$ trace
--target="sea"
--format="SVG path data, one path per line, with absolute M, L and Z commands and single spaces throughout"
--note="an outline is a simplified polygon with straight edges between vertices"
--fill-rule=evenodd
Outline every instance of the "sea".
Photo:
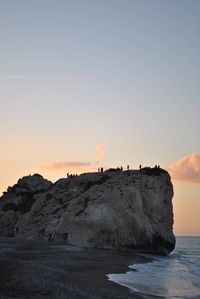
M 129 266 L 130 270 L 126 273 L 122 274 L 108 274 L 108 279 L 126 287 L 131 291 L 159 298 L 200 299 L 200 237 L 176 237 L 176 246 L 173 252 L 168 256 L 146 255 L 142 255 L 152 259 L 152 261 L 144 264 L 134 264 Z

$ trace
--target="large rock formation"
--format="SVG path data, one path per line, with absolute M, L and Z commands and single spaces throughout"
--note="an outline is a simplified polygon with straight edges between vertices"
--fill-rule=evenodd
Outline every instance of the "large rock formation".
M 71 176 L 59 180 L 53 184 L 37 174 L 21 178 L 17 184 L 7 190 L 0 199 L 0 236 L 14 236 L 18 238 L 64 241 L 68 243 L 82 246 L 104 248 L 116 248 L 124 250 L 138 250 L 163 254 L 167 254 L 174 249 L 175 239 L 172 231 L 173 221 L 172 201 L 173 189 L 169 174 L 164 170 L 157 168 L 146 168 L 141 170 L 127 171 L 117 171 L 113 169 L 100 173 L 88 173 L 77 176 Z

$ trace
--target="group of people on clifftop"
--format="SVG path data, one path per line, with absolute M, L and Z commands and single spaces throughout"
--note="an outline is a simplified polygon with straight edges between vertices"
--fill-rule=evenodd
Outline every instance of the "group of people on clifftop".
M 154 168 L 149 167 L 145 166 L 147 167 L 142 167 L 141 163 L 139 166 L 139 170 L 152 169 L 160 169 L 160 165 L 155 165 Z M 123 167 L 121 166 L 116 168 L 115 169 L 117 171 L 123 171 Z M 99 167 L 98 170 L 98 172 L 102 172 L 104 171 L 103 167 Z M 130 170 L 130 166 L 128 164 L 126 170 L 128 171 Z M 112 169 L 114 170 L 114 168 Z
M 122 166 L 120 167 L 115 168 L 116 171 L 123 171 L 123 167 Z M 98 168 L 98 172 L 103 172 L 104 171 L 103 167 L 99 167 L 101 168 Z M 129 165 L 127 165 L 127 170 L 129 170 Z M 113 169 L 114 171 L 114 168 Z
M 153 167 L 146 167 L 148 166 L 142 167 L 141 163 L 139 166 L 139 170 L 142 171 L 147 172 L 149 173 L 153 171 L 154 173 L 158 173 L 162 172 L 162 168 L 161 170 L 160 165 L 156 165 L 152 168 Z M 111 168 L 107 170 L 106 171 L 124 171 L 123 167 L 122 166 L 115 168 Z M 78 176 L 77 174 L 71 174 L 67 173 L 67 178 L 72 178 Z M 103 173 L 105 170 L 104 169 L 103 167 L 99 167 L 98 169 L 98 173 L 99 172 Z M 129 173 L 130 167 L 128 164 L 126 167 L 126 171 L 128 171 Z

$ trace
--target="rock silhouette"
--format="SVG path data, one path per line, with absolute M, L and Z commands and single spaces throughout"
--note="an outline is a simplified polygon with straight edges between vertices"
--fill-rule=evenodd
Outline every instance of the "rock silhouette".
M 173 225 L 173 213 L 172 206 L 173 188 L 169 174 L 163 169 L 144 168 L 140 170 L 118 171 L 109 170 L 102 172 L 88 173 L 77 176 L 60 179 L 54 184 L 37 174 L 23 177 L 13 187 L 9 187 L 0 200 L 0 235 L 25 239 L 57 241 L 64 241 L 69 244 L 91 247 L 116 249 L 132 251 L 136 250 L 162 254 L 167 254 L 175 248 L 175 240 L 172 229 Z

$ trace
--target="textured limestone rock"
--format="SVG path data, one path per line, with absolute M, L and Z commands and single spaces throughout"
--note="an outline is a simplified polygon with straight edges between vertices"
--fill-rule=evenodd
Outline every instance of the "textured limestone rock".
M 21 179 L 3 195 L 0 201 L 0 236 L 15 236 L 19 238 L 64 241 L 70 244 L 92 247 L 107 248 L 116 248 L 124 250 L 136 250 L 166 254 L 173 250 L 175 245 L 175 240 L 172 229 L 173 223 L 173 214 L 172 207 L 173 187 L 168 173 L 161 169 L 153 168 L 148 168 L 137 171 L 116 171 L 112 170 L 101 173 L 89 173 L 62 179 L 53 184 L 39 175 L 28 176 Z

